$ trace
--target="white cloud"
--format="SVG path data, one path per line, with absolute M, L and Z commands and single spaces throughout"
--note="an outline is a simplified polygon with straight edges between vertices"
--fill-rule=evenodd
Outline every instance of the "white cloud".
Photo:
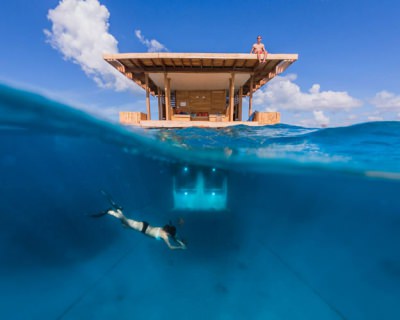
M 150 39 L 152 40 L 147 39 L 142 35 L 141 30 L 135 30 L 135 34 L 139 41 L 147 47 L 149 53 L 150 52 L 155 52 L 168 51 L 168 49 L 162 44 L 156 40 L 154 39 Z
M 371 104 L 372 104 L 378 108 L 384 109 L 399 110 L 400 110 L 400 95 L 396 95 L 393 93 L 386 91 L 379 91 L 375 96 L 375 97 L 370 100 Z
M 279 76 L 270 81 L 266 88 L 260 90 L 255 94 L 254 101 L 255 105 L 261 106 L 270 111 L 280 110 L 299 111 L 330 110 L 347 110 L 358 107 L 362 105 L 361 101 L 352 97 L 346 91 L 320 91 L 320 84 L 315 84 L 310 88 L 308 92 L 302 92 L 299 86 L 293 82 L 298 76 L 291 74 L 283 77 Z
M 130 111 L 134 110 L 137 111 L 146 112 L 145 107 L 146 105 L 144 100 L 137 100 L 130 103 L 118 105 L 107 105 L 99 107 L 98 105 L 88 103 L 79 105 L 80 109 L 85 111 L 100 118 L 108 120 L 114 122 L 119 122 L 119 113 L 122 111 Z
M 324 111 L 313 111 L 314 118 L 318 125 L 323 126 L 325 126 L 324 127 L 329 125 L 330 121 L 329 117 L 326 116 L 323 112 Z
M 65 59 L 73 62 L 81 66 L 82 70 L 97 83 L 100 87 L 112 88 L 119 90 L 134 89 L 133 83 L 123 76 L 117 71 L 106 63 L 102 58 L 103 54 L 107 53 L 111 54 L 118 53 L 118 41 L 108 32 L 109 24 L 108 20 L 110 15 L 108 9 L 97 0 L 62 0 L 56 8 L 49 10 L 47 17 L 52 23 L 51 31 L 43 30 L 51 46 L 62 53 Z
M 368 121 L 383 121 L 383 118 L 380 116 L 368 116 Z

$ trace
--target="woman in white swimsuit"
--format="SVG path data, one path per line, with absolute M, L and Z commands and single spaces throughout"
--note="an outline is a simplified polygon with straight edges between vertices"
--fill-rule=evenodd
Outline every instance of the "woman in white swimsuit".
M 142 221 L 142 222 L 131 219 L 126 218 L 123 213 L 121 209 L 109 209 L 106 213 L 119 219 L 124 226 L 128 227 L 141 232 L 146 235 L 154 238 L 157 240 L 164 240 L 164 241 L 170 249 L 186 249 L 186 245 L 180 240 L 176 238 L 176 227 L 172 225 L 168 224 L 163 227 L 156 227 L 150 226 L 148 222 Z M 175 243 L 179 245 L 175 246 L 169 242 L 171 237 Z
M 151 226 L 145 221 L 135 221 L 135 220 L 126 218 L 122 212 L 123 208 L 115 203 L 109 194 L 102 190 L 101 189 L 101 193 L 107 198 L 110 203 L 112 207 L 105 211 L 95 214 L 89 215 L 92 217 L 101 217 L 107 214 L 115 217 L 120 220 L 123 225 L 127 227 L 138 231 L 157 240 L 164 240 L 164 241 L 170 249 L 186 249 L 185 243 L 176 237 L 176 227 L 171 224 L 171 223 L 162 227 L 155 227 Z M 174 241 L 176 245 L 172 245 L 170 242 L 170 238 Z
M 115 217 L 120 220 L 125 227 L 130 228 L 143 233 L 148 236 L 153 238 L 157 240 L 164 240 L 168 247 L 173 250 L 178 249 L 186 250 L 186 245 L 180 240 L 176 236 L 176 229 L 172 224 L 168 224 L 163 227 L 154 227 L 150 226 L 148 222 L 144 221 L 138 221 L 125 217 L 120 207 L 115 207 L 96 214 L 90 215 L 93 217 L 101 217 L 107 214 Z M 170 241 L 170 237 L 174 242 L 178 245 L 172 245 Z

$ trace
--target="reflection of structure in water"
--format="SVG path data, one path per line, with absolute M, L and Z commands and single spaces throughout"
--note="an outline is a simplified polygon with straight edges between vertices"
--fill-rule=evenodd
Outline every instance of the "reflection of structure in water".
M 173 191 L 174 209 L 181 210 L 225 210 L 227 202 L 227 178 L 225 172 L 215 168 L 192 168 L 184 166 L 186 167 L 180 167 L 175 170 L 173 178 Z

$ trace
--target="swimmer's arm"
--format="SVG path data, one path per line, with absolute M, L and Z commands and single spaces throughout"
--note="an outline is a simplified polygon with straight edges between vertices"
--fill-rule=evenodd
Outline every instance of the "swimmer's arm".
M 167 245 L 171 250 L 180 249 L 184 250 L 185 248 L 186 250 L 186 245 L 182 242 L 178 240 L 176 241 L 181 245 L 179 246 L 175 246 L 171 245 L 171 244 L 168 237 L 167 237 L 163 238 L 163 239 Z
M 254 53 L 255 47 L 253 44 L 251 51 L 250 50 L 250 54 Z
M 176 242 L 180 244 L 181 247 L 186 249 L 186 245 L 183 241 L 176 239 Z

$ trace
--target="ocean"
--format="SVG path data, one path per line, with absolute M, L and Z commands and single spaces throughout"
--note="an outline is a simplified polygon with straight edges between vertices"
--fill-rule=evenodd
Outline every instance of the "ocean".
M 400 126 L 400 122 L 374 122 L 336 128 L 303 128 L 283 124 L 253 128 L 242 126 L 219 129 L 142 130 L 132 129 L 98 119 L 72 107 L 27 91 L 0 85 L 0 311 L 2 319 L 220 319 L 360 319 L 400 319 Z M 169 250 L 165 244 L 123 227 L 117 219 L 107 215 L 96 219 L 89 216 L 110 207 L 109 199 L 102 194 L 102 189 L 123 208 L 126 217 L 162 226 L 170 221 L 177 226 L 179 236 L 187 242 L 187 250 Z

